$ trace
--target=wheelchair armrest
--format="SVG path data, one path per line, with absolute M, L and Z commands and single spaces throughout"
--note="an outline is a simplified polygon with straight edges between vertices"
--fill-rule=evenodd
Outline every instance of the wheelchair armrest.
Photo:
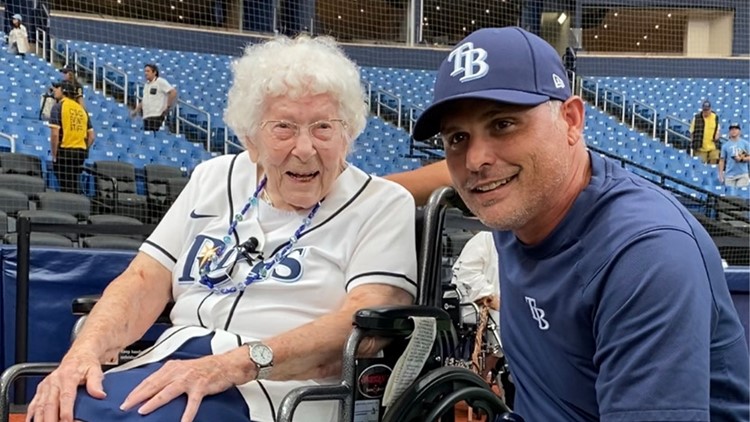
M 293 418 L 296 408 L 304 401 L 339 400 L 345 400 L 353 395 L 352 387 L 344 383 L 343 384 L 306 386 L 298 387 L 289 392 L 283 399 L 279 407 L 276 422 L 291 422 Z
M 72 303 L 72 311 L 73 315 L 80 316 L 88 315 L 101 297 L 101 295 L 88 295 L 80 297 L 74 299 Z M 171 322 L 169 316 L 175 302 L 170 301 L 159 316 L 156 323 L 161 324 L 170 324 Z
M 450 315 L 440 308 L 414 305 L 407 305 L 403 306 L 392 306 L 376 308 L 370 308 L 362 309 L 356 312 L 354 318 L 354 325 L 361 329 L 368 331 L 368 335 L 373 335 L 387 337 L 402 337 L 407 336 L 413 331 L 414 325 L 410 317 L 430 317 L 435 318 L 439 330 L 450 330 L 452 326 Z
M 4 370 L 0 378 L 0 422 L 8 422 L 10 415 L 10 407 L 9 398 L 11 386 L 20 376 L 45 375 L 51 373 L 60 363 L 22 363 L 13 365 Z

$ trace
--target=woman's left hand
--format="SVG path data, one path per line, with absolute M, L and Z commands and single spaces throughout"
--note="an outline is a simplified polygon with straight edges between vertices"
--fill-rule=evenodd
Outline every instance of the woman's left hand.
M 187 404 L 180 422 L 190 422 L 194 420 L 202 400 L 206 396 L 220 393 L 236 385 L 242 384 L 242 380 L 234 380 L 230 378 L 239 371 L 229 365 L 229 356 L 225 354 L 208 356 L 196 359 L 167 361 L 159 370 L 148 377 L 143 381 L 129 394 L 120 407 L 123 411 L 127 411 L 134 406 L 143 403 L 137 412 L 143 415 L 148 414 L 183 394 L 187 394 Z

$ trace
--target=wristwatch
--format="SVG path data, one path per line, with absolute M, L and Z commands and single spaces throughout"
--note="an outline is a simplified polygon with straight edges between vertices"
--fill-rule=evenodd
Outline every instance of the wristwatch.
M 251 361 L 256 365 L 257 371 L 255 380 L 261 380 L 269 377 L 273 364 L 273 350 L 267 345 L 258 341 L 245 343 L 248 347 L 248 354 Z

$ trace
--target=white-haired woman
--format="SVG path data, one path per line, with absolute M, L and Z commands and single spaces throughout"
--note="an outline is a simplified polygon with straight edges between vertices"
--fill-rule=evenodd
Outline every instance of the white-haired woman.
M 169 420 L 271 421 L 282 398 L 291 388 L 315 382 L 328 382 L 340 369 L 340 356 L 355 310 L 365 307 L 412 302 L 415 291 L 414 199 L 406 190 L 392 182 L 370 176 L 346 162 L 347 150 L 366 125 L 366 110 L 357 68 L 329 38 L 301 37 L 293 40 L 281 37 L 249 48 L 233 66 L 235 77 L 224 118 L 248 148 L 246 153 L 216 158 L 197 167 L 190 182 L 131 264 L 107 289 L 57 371 L 43 381 L 28 410 L 35 421 L 80 420 L 164 421 Z M 101 376 L 100 364 L 142 335 L 170 300 L 176 301 L 170 316 L 174 325 L 161 337 L 155 346 L 133 361 Z M 335 420 L 338 406 L 321 402 L 308 404 L 297 413 L 307 421 Z

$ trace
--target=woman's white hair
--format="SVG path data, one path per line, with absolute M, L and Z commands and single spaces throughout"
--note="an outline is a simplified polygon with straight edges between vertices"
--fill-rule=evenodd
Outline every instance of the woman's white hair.
M 313 38 L 303 35 L 293 39 L 281 36 L 261 44 L 251 45 L 246 48 L 243 56 L 231 64 L 235 79 L 228 93 L 227 107 L 224 114 L 225 123 L 242 139 L 254 136 L 259 127 L 268 100 L 280 96 L 294 99 L 309 95 L 328 94 L 337 100 L 341 118 L 347 122 L 347 133 L 350 144 L 364 130 L 368 111 L 365 102 L 365 93 L 360 81 L 359 69 L 345 54 L 332 38 L 323 36 Z

